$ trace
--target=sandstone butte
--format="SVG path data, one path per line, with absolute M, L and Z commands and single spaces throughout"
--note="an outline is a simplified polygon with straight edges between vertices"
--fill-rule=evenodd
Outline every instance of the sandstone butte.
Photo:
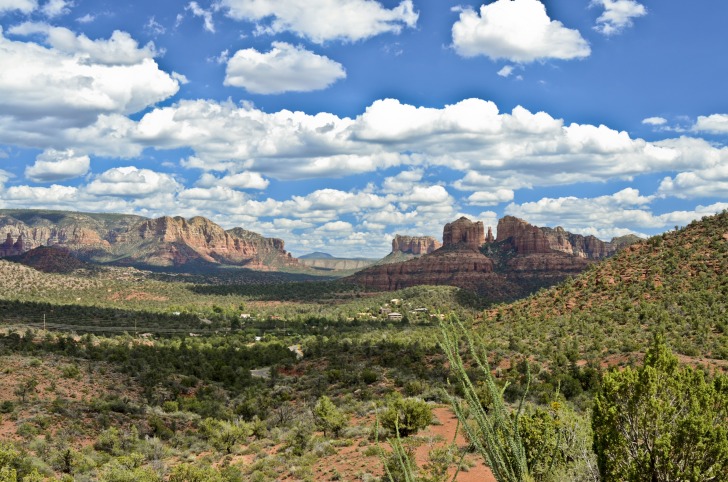
M 397 234 L 392 242 L 392 253 L 400 252 L 405 254 L 422 255 L 431 253 L 440 248 L 443 245 L 433 237 L 429 236 L 405 236 Z
M 353 282 L 368 287 L 381 290 L 395 290 L 417 285 L 452 285 L 476 292 L 493 301 L 504 301 L 524 296 L 542 287 L 552 285 L 583 270 L 591 263 L 613 254 L 622 246 L 638 238 L 618 239 L 608 243 L 591 236 L 583 236 L 570 233 L 560 228 L 539 228 L 513 216 L 507 216 L 499 220 L 496 239 L 489 227 L 486 235 L 483 222 L 474 222 L 464 217 L 446 225 L 443 230 L 443 243 L 441 247 L 416 259 L 398 263 L 384 264 L 365 269 L 347 279 Z M 394 238 L 393 251 L 407 244 L 401 239 Z
M 267 269 L 272 266 L 295 265 L 296 261 L 285 249 L 284 243 L 281 239 L 265 238 L 259 234 L 237 228 L 228 231 L 204 217 L 194 217 L 188 220 L 181 217 L 161 217 L 154 220 L 137 216 L 92 214 L 21 210 L 0 211 L 0 235 L 8 240 L 21 239 L 24 251 L 43 246 L 56 246 L 66 248 L 79 258 L 95 262 L 108 262 L 113 260 L 123 264 L 138 264 L 156 266 L 177 266 L 198 262 L 234 264 L 259 269 Z

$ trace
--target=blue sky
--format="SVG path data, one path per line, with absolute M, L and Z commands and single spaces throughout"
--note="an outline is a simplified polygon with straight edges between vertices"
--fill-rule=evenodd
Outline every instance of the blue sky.
M 0 0 L 0 207 L 136 213 L 143 215 L 207 216 L 227 228 L 237 226 L 284 239 L 295 256 L 319 249 L 340 256 L 384 256 L 395 233 L 441 237 L 442 225 L 464 215 L 495 227 L 498 218 L 509 213 L 541 226 L 557 226 L 606 239 L 627 233 L 654 234 L 728 208 L 728 98 L 725 94 L 728 2 L 714 0 L 695 2 L 616 0 L 379 1 L 371 0 L 221 0 L 175 1 Z

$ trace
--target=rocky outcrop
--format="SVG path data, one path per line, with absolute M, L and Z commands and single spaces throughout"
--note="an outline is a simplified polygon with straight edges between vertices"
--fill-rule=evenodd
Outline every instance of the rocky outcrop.
M 188 220 L 181 217 L 165 217 L 151 219 L 135 216 L 55 212 L 50 211 L 8 210 L 0 212 L 0 236 L 21 237 L 25 240 L 25 251 L 41 246 L 58 246 L 67 248 L 75 256 L 94 262 L 110 262 L 162 266 L 178 266 L 190 263 L 215 263 L 237 265 L 260 269 L 296 264 L 296 260 L 286 253 L 283 240 L 269 238 L 238 228 L 228 231 L 206 218 L 194 217 Z
M 43 246 L 29 250 L 17 256 L 12 256 L 9 260 L 29 266 L 39 271 L 50 273 L 61 273 L 66 274 L 83 269 L 88 272 L 96 269 L 93 265 L 81 261 L 73 256 L 67 248 L 59 247 L 48 247 Z
M 443 245 L 433 237 L 429 236 L 404 236 L 397 234 L 392 242 L 392 253 L 400 252 L 405 254 L 422 255 L 431 253 L 440 248 Z
M 490 226 L 488 226 L 487 234 L 485 238 L 485 243 L 491 243 L 495 242 L 495 238 L 492 231 L 492 227 Z
M 403 262 L 389 263 L 381 263 L 376 266 L 362 270 L 349 279 L 355 282 L 378 290 L 395 290 L 423 284 L 438 285 L 450 285 L 477 291 L 485 275 L 493 272 L 493 262 L 478 250 L 484 239 L 484 231 L 482 222 L 475 223 L 464 217 L 454 222 L 447 224 L 444 229 L 442 247 L 420 257 Z M 401 245 L 395 237 L 393 248 Z M 393 255 L 403 251 L 393 249 Z
M 22 235 L 18 236 L 17 240 L 14 242 L 12 235 L 8 232 L 5 242 L 2 244 L 0 244 L 0 257 L 16 256 L 22 254 L 25 250 L 25 243 Z
M 473 222 L 464 216 L 459 219 L 446 225 L 443 231 L 443 247 L 454 246 L 465 246 L 474 249 L 479 249 L 485 242 L 484 226 L 482 222 Z
M 506 216 L 499 220 L 497 230 L 498 233 L 496 242 L 508 242 L 518 254 L 525 255 L 529 254 L 550 253 L 551 249 L 544 233 L 537 227 L 531 225 L 523 220 L 510 216 Z
M 546 254 L 553 252 L 558 252 L 585 259 L 598 260 L 611 256 L 624 246 L 635 242 L 640 239 L 635 236 L 628 236 L 620 238 L 615 238 L 610 242 L 604 242 L 591 235 L 585 236 L 568 232 L 561 227 L 551 228 L 534 226 L 521 219 L 511 216 L 506 216 L 498 222 L 498 236 L 495 242 L 502 242 L 510 244 L 519 255 Z
M 498 222 L 497 240 L 489 227 L 488 235 L 484 236 L 482 223 L 462 218 L 445 226 L 443 234 L 443 245 L 440 249 L 413 260 L 389 264 L 381 264 L 363 270 L 348 279 L 353 282 L 375 289 L 394 290 L 417 285 L 452 285 L 475 292 L 492 301 L 506 301 L 525 296 L 543 287 L 550 286 L 582 271 L 601 257 L 611 255 L 615 249 L 612 244 L 603 242 L 591 236 L 574 235 L 561 229 L 539 228 L 512 216 L 507 216 Z

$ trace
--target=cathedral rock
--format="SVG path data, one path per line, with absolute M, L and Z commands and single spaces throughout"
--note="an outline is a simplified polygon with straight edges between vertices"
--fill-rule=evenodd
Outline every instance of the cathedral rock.
M 393 242 L 393 253 L 376 265 L 363 270 L 348 278 L 352 282 L 371 288 L 383 290 L 395 290 L 417 285 L 451 285 L 478 293 L 486 299 L 494 302 L 507 301 L 526 296 L 543 287 L 548 287 L 582 271 L 597 260 L 614 253 L 618 248 L 636 240 L 632 237 L 606 243 L 592 236 L 575 235 L 560 228 L 541 228 L 511 216 L 506 216 L 498 222 L 497 239 L 489 226 L 486 236 L 482 222 L 474 222 L 464 217 L 444 226 L 442 247 L 420 257 L 406 261 L 394 262 L 393 254 L 401 254 L 403 250 L 423 250 L 423 244 L 410 242 L 415 238 L 397 237 Z
M 466 246 L 473 249 L 479 249 L 485 242 L 484 226 L 482 222 L 474 222 L 465 217 L 461 218 L 451 223 L 445 225 L 443 233 L 443 247 L 454 246 Z

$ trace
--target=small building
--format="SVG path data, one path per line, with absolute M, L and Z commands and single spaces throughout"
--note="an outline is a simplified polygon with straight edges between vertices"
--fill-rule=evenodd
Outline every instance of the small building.
M 396 312 L 392 312 L 387 315 L 388 316 L 388 320 L 393 321 L 400 321 L 403 319 L 403 315 L 400 313 Z
M 241 313 L 240 316 L 241 319 L 249 319 L 251 318 L 251 314 L 247 313 Z
M 380 314 L 387 315 L 388 315 L 393 311 L 388 307 L 384 306 L 380 308 Z

